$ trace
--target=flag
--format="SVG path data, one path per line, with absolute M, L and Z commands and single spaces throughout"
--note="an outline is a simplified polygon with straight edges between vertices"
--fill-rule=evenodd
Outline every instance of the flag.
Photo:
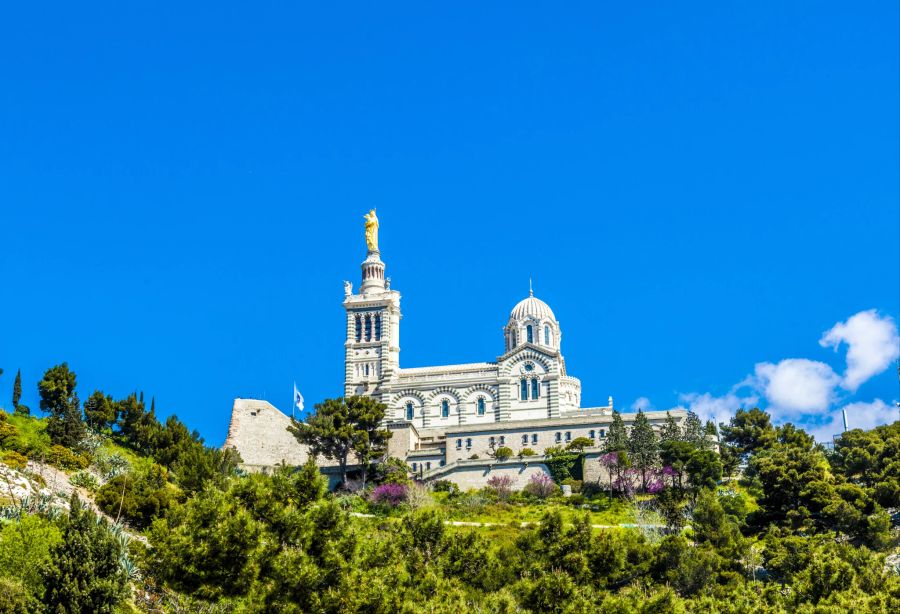
M 294 395 L 294 405 L 298 410 L 302 412 L 304 408 L 304 401 L 303 397 L 297 388 L 295 382 L 293 387 Z

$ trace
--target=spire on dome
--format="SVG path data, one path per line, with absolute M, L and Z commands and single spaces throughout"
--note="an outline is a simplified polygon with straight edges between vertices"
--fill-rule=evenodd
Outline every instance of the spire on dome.
M 532 284 L 532 279 L 530 276 L 529 281 L 529 296 L 532 297 L 534 296 Z

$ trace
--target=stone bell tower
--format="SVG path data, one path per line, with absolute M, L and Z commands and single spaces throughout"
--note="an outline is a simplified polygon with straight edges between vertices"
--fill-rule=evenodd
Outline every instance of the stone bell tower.
M 390 280 L 385 277 L 385 264 L 381 261 L 378 245 L 378 220 L 373 209 L 366 217 L 366 230 L 367 256 L 362 265 L 362 282 L 358 293 L 354 294 L 351 282 L 344 281 L 345 295 L 343 305 L 346 311 L 345 370 L 344 396 L 361 395 L 372 396 L 382 401 L 382 384 L 394 378 L 399 368 L 399 351 L 400 293 L 390 289 Z

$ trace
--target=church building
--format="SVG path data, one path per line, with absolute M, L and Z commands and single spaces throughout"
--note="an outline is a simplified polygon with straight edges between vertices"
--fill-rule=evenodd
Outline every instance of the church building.
M 351 282 L 344 282 L 345 334 L 345 396 L 362 395 L 373 397 L 387 406 L 385 426 L 392 431 L 388 455 L 406 460 L 411 471 L 423 479 L 449 479 L 464 488 L 481 486 L 493 475 L 508 473 L 518 479 L 520 489 L 533 473 L 545 471 L 542 452 L 550 446 L 564 446 L 575 438 L 586 437 L 595 444 L 585 450 L 588 460 L 598 457 L 612 419 L 613 398 L 604 407 L 581 407 L 581 380 L 569 374 L 562 352 L 562 329 L 551 307 L 531 293 L 512 307 L 498 342 L 499 355 L 494 361 L 429 367 L 402 368 L 400 362 L 401 294 L 391 287 L 377 244 L 378 222 L 373 209 L 366 217 L 367 256 L 362 265 L 361 285 L 356 293 Z M 227 442 L 244 454 L 240 433 L 263 412 L 247 415 L 248 400 L 237 399 Z M 492 455 L 499 446 L 513 449 L 515 457 L 499 462 Z M 666 418 L 666 412 L 645 412 L 653 427 L 660 428 Z M 260 458 L 259 445 L 273 445 L 259 440 L 247 450 L 253 458 Z M 275 416 L 281 412 L 272 407 L 268 417 L 278 427 L 286 421 Z M 684 410 L 672 410 L 673 417 L 680 422 L 685 418 Z M 622 413 L 627 428 L 636 414 Z M 305 458 L 305 451 L 293 458 Z

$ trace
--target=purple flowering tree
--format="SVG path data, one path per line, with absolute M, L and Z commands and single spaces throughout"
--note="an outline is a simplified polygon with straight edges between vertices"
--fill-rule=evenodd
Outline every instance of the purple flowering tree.
M 506 475 L 496 475 L 487 480 L 487 487 L 495 492 L 499 500 L 504 502 L 507 501 L 512 492 L 515 480 L 512 476 Z
M 370 501 L 377 505 L 386 505 L 391 507 L 395 507 L 405 502 L 407 498 L 407 489 L 404 484 L 386 483 L 378 486 L 374 489 L 370 496 Z

